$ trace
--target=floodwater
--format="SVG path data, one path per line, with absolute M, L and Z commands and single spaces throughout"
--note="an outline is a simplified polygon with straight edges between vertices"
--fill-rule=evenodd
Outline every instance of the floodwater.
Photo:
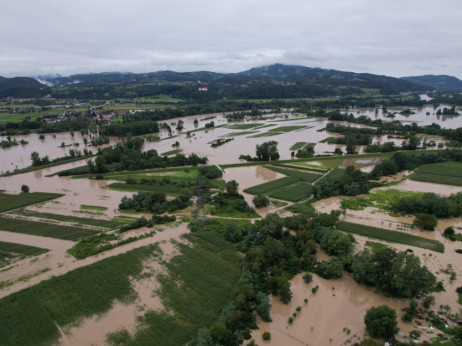
M 187 155 L 195 153 L 201 156 L 207 156 L 211 164 L 224 164 L 238 162 L 238 158 L 241 154 L 255 156 L 255 146 L 265 141 L 274 140 L 278 142 L 278 147 L 281 158 L 287 160 L 291 158 L 291 152 L 290 147 L 297 142 L 318 143 L 315 148 L 315 154 L 323 154 L 332 153 L 337 147 L 343 150 L 345 146 L 318 142 L 328 137 L 339 137 L 339 134 L 331 133 L 322 130 L 328 122 L 325 118 L 304 118 L 297 114 L 285 113 L 265 117 L 248 117 L 244 120 L 239 122 L 228 122 L 224 114 L 219 113 L 172 119 L 164 121 L 168 124 L 174 124 L 181 120 L 185 122 L 183 131 L 178 131 L 172 126 L 172 136 L 168 134 L 167 130 L 161 130 L 159 134 L 162 140 L 155 142 L 145 142 L 143 150 L 156 149 L 160 154 L 177 148 L 171 147 L 176 141 L 180 143 L 179 148 Z M 83 136 L 75 132 L 73 137 L 68 133 L 58 133 L 56 134 L 46 134 L 44 140 L 40 140 L 37 134 L 13 136 L 17 141 L 24 139 L 30 143 L 26 145 L 20 145 L 0 150 L 0 172 L 11 171 L 17 168 L 24 168 L 31 164 L 30 155 L 33 151 L 37 151 L 41 157 L 47 155 L 52 159 L 67 155 L 70 149 L 76 149 L 82 151 L 84 149 L 96 151 L 94 147 L 84 145 L 83 138 L 89 136 Z M 421 109 L 412 109 L 417 113 L 408 117 L 396 115 L 396 120 L 417 121 L 419 125 L 428 125 L 435 122 L 444 127 L 455 128 L 460 126 L 460 119 L 446 116 L 444 117 L 430 116 L 437 111 L 431 107 L 427 106 Z M 281 126 L 305 126 L 305 128 L 272 136 L 253 138 L 251 137 Z M 377 119 L 391 120 L 384 117 L 380 109 L 376 115 L 375 110 L 365 109 L 358 109 L 354 115 L 364 115 Z M 274 126 L 254 129 L 241 130 L 231 129 L 225 126 L 247 123 Z M 396 145 L 401 145 L 404 140 L 383 136 L 373 138 L 373 143 L 381 143 L 392 140 Z M 234 140 L 213 149 L 209 143 L 219 138 L 234 138 Z M 214 121 L 216 127 L 187 134 L 198 128 L 203 128 L 209 121 Z M 332 122 L 338 124 L 359 128 L 370 127 L 366 125 L 343 122 Z M 357 149 L 359 153 L 363 152 L 364 147 L 358 145 Z M 61 147 L 61 143 L 72 144 L 68 147 Z M 118 139 L 112 138 L 110 144 L 114 144 Z M 199 121 L 199 125 L 194 125 L 195 118 Z M 255 131 L 255 133 L 242 134 L 248 131 Z M 202 120 L 210 117 L 214 119 Z M 425 114 L 430 111 L 430 115 Z
M 355 117 L 362 115 L 364 115 L 374 120 L 380 119 L 384 121 L 389 121 L 396 120 L 407 123 L 415 122 L 419 126 L 426 126 L 434 123 L 438 124 L 443 128 L 455 129 L 460 127 L 461 121 L 460 116 L 448 115 L 437 115 L 438 110 L 443 110 L 443 108 L 451 108 L 452 106 L 445 104 L 443 104 L 436 108 L 431 105 L 427 105 L 423 107 L 391 107 L 387 109 L 389 113 L 394 113 L 394 118 L 386 117 L 382 109 L 377 110 L 368 108 L 366 109 L 361 108 L 357 109 L 349 110 L 348 113 L 353 113 Z M 406 109 L 409 109 L 416 114 L 406 115 L 398 114 Z M 460 107 L 456 107 L 456 110 L 462 114 Z
M 11 139 L 19 141 L 22 139 L 28 142 L 28 144 L 12 146 L 8 148 L 0 149 L 0 172 L 12 171 L 30 166 L 32 162 L 30 157 L 32 152 L 38 152 L 41 158 L 48 155 L 51 160 L 68 155 L 70 149 L 79 151 L 83 154 L 84 149 L 90 150 L 96 153 L 99 147 L 92 147 L 90 144 L 91 141 L 88 135 L 82 136 L 79 132 L 75 132 L 73 137 L 69 132 L 62 132 L 64 133 L 44 134 L 45 138 L 41 140 L 38 134 L 11 136 Z M 113 137 L 108 145 L 99 146 L 102 147 L 115 144 L 116 140 Z M 88 139 L 88 144 L 84 145 L 84 138 Z M 0 140 L 6 140 L 6 136 L 1 136 Z M 62 143 L 64 143 L 65 147 L 61 147 Z
M 271 314 L 272 322 L 259 322 L 259 329 L 253 332 L 252 336 L 258 344 L 262 344 L 262 333 L 271 332 L 271 341 L 267 344 L 276 345 L 340 345 L 349 339 L 353 343 L 363 339 L 365 333 L 364 316 L 369 308 L 385 304 L 399 311 L 408 304 L 408 300 L 387 298 L 374 292 L 373 289 L 358 285 L 346 271 L 341 279 L 329 280 L 323 279 L 313 273 L 313 282 L 307 285 L 302 278 L 302 274 L 295 277 L 291 282 L 292 300 L 288 305 L 284 304 L 276 297 L 271 297 Z M 301 307 L 301 311 L 295 317 L 291 325 L 288 320 L 296 311 L 297 307 Z M 413 329 L 406 325 L 400 325 L 401 331 L 408 331 Z M 316 286 L 320 287 L 315 294 L 311 290 Z M 306 304 L 304 299 L 309 299 Z
M 308 344 L 313 345 L 337 344 L 350 339 L 356 334 L 355 339 L 364 335 L 363 315 L 370 306 L 384 304 L 399 308 L 408 302 L 385 298 L 364 287 L 357 285 L 346 273 L 342 279 L 327 281 L 315 276 L 313 284 L 305 285 L 299 275 L 292 282 L 294 298 L 290 305 L 282 305 L 277 299 L 273 299 L 272 317 L 274 322 L 270 324 L 261 323 L 261 330 L 253 332 L 257 343 L 261 343 L 261 333 L 267 330 L 272 334 L 272 344 Z M 269 140 L 277 140 L 281 159 L 291 159 L 290 147 L 297 142 L 318 142 L 325 138 L 339 135 L 319 131 L 327 125 L 326 119 L 300 119 L 291 114 L 281 115 L 279 123 L 273 122 L 279 119 L 263 120 L 248 119 L 239 123 L 278 124 L 272 127 L 255 129 L 259 134 L 280 126 L 308 126 L 303 129 L 269 137 L 249 138 L 252 134 L 239 136 L 235 133 L 251 130 L 237 130 L 219 126 L 229 124 L 223 114 L 217 114 L 183 118 L 185 128 L 180 134 L 175 130 L 171 138 L 164 129 L 160 133 L 162 140 L 157 142 L 145 142 L 144 150 L 155 149 L 160 153 L 172 150 L 172 144 L 178 141 L 184 154 L 196 153 L 201 156 L 207 156 L 212 164 L 236 163 L 240 154 L 255 156 L 255 146 Z M 10 193 L 19 193 L 23 184 L 29 185 L 31 192 L 37 191 L 61 193 L 63 197 L 28 208 L 32 210 L 85 217 L 110 218 L 119 215 L 117 208 L 121 198 L 133 193 L 110 190 L 105 187 L 112 182 L 84 179 L 71 179 L 67 177 L 45 177 L 62 170 L 85 165 L 88 158 L 72 163 L 8 177 L 0 177 L 0 189 Z M 65 274 L 69 271 L 130 250 L 142 246 L 164 241 L 177 240 L 188 231 L 185 223 L 169 227 L 151 237 L 135 242 L 77 261 L 65 251 L 75 243 L 65 241 L 0 231 L 0 240 L 38 246 L 51 250 L 46 254 L 16 262 L 9 270 L 1 273 L 1 280 L 13 280 L 23 275 L 35 273 L 44 268 L 52 269 L 25 282 L 17 283 L 0 291 L 0 298 L 49 278 Z M 126 305 L 116 301 L 108 313 L 102 316 L 95 316 L 65 331 L 62 341 L 66 345 L 103 344 L 106 334 L 124 327 L 132 333 L 136 327 L 136 316 L 144 309 L 162 309 L 161 301 L 150 295 L 156 286 L 156 281 L 132 282 L 138 294 L 138 300 L 132 304 Z M 440 234 L 449 225 L 462 226 L 462 219 L 441 220 L 435 232 L 408 231 L 414 234 L 438 240 L 445 244 L 446 252 L 441 254 L 413 247 L 414 253 L 445 282 L 446 292 L 435 293 L 437 306 L 444 303 L 452 307 L 454 313 L 458 308 L 455 288 L 462 285 L 462 257 L 453 251 L 461 244 L 444 239 Z M 16 140 L 26 139 L 30 144 L 0 150 L 0 172 L 30 166 L 30 152 L 37 151 L 41 157 L 48 155 L 52 158 L 64 156 L 71 148 L 83 151 L 83 139 L 78 132 L 72 137 L 67 133 L 46 136 L 45 140 L 39 140 L 38 135 L 14 136 Z M 241 192 L 248 187 L 283 177 L 282 175 L 260 166 L 225 169 L 224 180 L 237 180 Z M 343 219 L 398 230 L 403 225 L 412 223 L 412 217 L 394 217 L 368 209 L 356 212 L 347 211 Z M 457 187 L 406 180 L 391 188 L 414 191 L 433 192 L 445 195 L 462 191 L 462 187 Z M 315 203 L 316 210 L 327 213 L 340 208 L 340 198 L 334 197 Z M 196 127 L 193 122 L 195 118 L 201 119 L 213 115 L 215 119 L 199 120 L 197 127 L 203 127 L 206 122 L 214 121 L 216 127 L 186 135 Z M 323 143 L 318 143 L 315 148 L 316 154 L 324 154 L 345 146 Z M 450 263 L 458 274 L 456 281 L 450 283 L 447 275 L 440 271 Z M 214 149 L 209 143 L 220 137 L 227 138 L 231 133 L 234 140 Z M 82 204 L 106 207 L 104 211 L 81 211 Z M 303 309 L 292 325 L 288 325 L 287 320 L 299 305 Z M 278 208 L 270 207 L 257 211 L 262 215 L 272 212 L 279 212 Z M 440 117 L 437 121 L 443 126 L 452 124 L 452 119 Z M 62 141 L 66 144 L 80 143 L 78 147 L 59 148 Z M 372 167 L 376 162 L 359 162 L 359 166 Z M 319 292 L 312 296 L 311 289 L 315 285 L 319 285 Z M 246 201 L 251 205 L 253 196 L 244 193 Z M 386 135 L 375 139 L 380 142 L 389 140 Z M 408 119 L 423 117 L 420 111 Z M 148 230 L 142 229 L 126 234 L 137 234 Z M 432 112 L 428 117 L 424 111 L 424 119 L 433 119 Z M 401 250 L 410 246 L 392 245 Z M 167 123 L 176 122 L 180 119 L 170 119 Z M 307 305 L 303 303 L 304 298 L 310 299 Z M 365 127 L 358 124 L 349 124 L 355 127 Z M 398 145 L 402 139 L 394 139 Z M 147 263 L 157 269 L 154 263 Z
M 252 200 L 255 196 L 242 191 L 250 187 L 274 180 L 284 177 L 284 175 L 273 171 L 269 169 L 262 166 L 251 166 L 247 167 L 226 168 L 222 179 L 226 181 L 235 180 L 239 183 L 239 191 L 244 197 L 246 201 L 250 206 L 254 207 Z M 255 210 L 262 216 L 272 212 L 275 212 L 277 208 L 273 206 L 269 207 Z

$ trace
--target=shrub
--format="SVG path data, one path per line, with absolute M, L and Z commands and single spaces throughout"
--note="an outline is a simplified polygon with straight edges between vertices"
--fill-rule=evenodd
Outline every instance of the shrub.
M 258 195 L 254 197 L 252 201 L 254 204 L 256 208 L 260 208 L 268 206 L 270 203 L 269 199 L 266 196 Z
M 310 273 L 306 273 L 303 277 L 303 280 L 306 281 L 304 282 L 308 284 L 312 282 L 313 278 L 311 274 Z
M 378 307 L 374 307 L 368 310 L 364 318 L 364 321 L 366 325 L 366 329 L 370 336 L 380 338 L 386 339 L 394 335 L 398 331 L 397 326 L 396 314 L 395 310 L 385 305 L 383 305 Z
M 271 340 L 271 334 L 268 332 L 264 332 L 262 336 L 262 337 L 264 341 L 268 341 Z
M 29 191 L 29 187 L 26 185 L 22 185 L 21 188 L 21 192 L 24 193 L 28 193 Z

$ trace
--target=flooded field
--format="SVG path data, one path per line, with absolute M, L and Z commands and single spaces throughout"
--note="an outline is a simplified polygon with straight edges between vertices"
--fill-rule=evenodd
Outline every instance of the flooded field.
M 354 282 L 349 274 L 345 273 L 341 279 L 326 280 L 314 275 L 314 281 L 307 286 L 299 274 L 291 282 L 293 297 L 291 304 L 284 305 L 276 298 L 271 298 L 273 323 L 259 322 L 259 329 L 252 334 L 257 343 L 262 344 L 262 332 L 271 332 L 271 345 L 339 345 L 346 342 L 353 343 L 363 339 L 365 335 L 363 319 L 366 311 L 373 306 L 386 304 L 400 312 L 402 308 L 409 305 L 409 300 L 388 298 Z M 160 132 L 161 140 L 156 142 L 145 142 L 143 150 L 156 149 L 160 154 L 173 150 L 172 144 L 178 141 L 182 153 L 208 157 L 211 164 L 238 163 L 240 154 L 255 156 L 255 145 L 271 140 L 277 141 L 281 159 L 291 159 L 291 146 L 298 142 L 316 143 L 315 154 L 327 154 L 345 146 L 318 142 L 328 137 L 339 136 L 322 131 L 328 121 L 322 118 L 305 118 L 292 114 L 284 114 L 266 119 L 250 119 L 237 123 L 229 123 L 222 113 L 182 118 L 185 128 L 179 134 L 175 129 L 170 137 L 166 129 Z M 55 276 L 60 276 L 72 270 L 145 245 L 160 243 L 166 260 L 176 251 L 171 243 L 190 231 L 184 221 L 157 231 L 154 236 L 133 242 L 78 261 L 66 251 L 76 243 L 74 242 L 2 231 L 0 226 L 0 240 L 40 247 L 50 251 L 32 259 L 28 258 L 18 261 L 0 273 L 0 281 L 16 282 L 0 291 L 0 298 Z M 62 197 L 30 207 L 25 210 L 108 220 L 121 215 L 118 208 L 121 198 L 134 193 L 111 190 L 106 187 L 111 181 L 48 176 L 62 170 L 86 165 L 88 158 L 72 163 L 8 177 L 0 177 L 0 189 L 8 193 L 20 193 L 22 184 L 29 186 L 31 192 L 38 191 L 60 193 Z M 462 218 L 439 220 L 436 232 L 424 232 L 408 227 L 414 221 L 412 216 L 395 217 L 371 207 L 358 211 L 347 210 L 341 220 L 393 230 L 403 230 L 417 236 L 440 241 L 447 248 L 444 254 L 418 248 L 411 249 L 445 285 L 446 291 L 435 293 L 436 307 L 448 304 L 454 313 L 460 311 L 455 292 L 456 287 L 462 286 L 462 257 L 454 251 L 461 246 L 442 237 L 443 230 L 449 226 L 462 227 Z M 136 329 L 138 316 L 145 310 L 162 311 L 163 305 L 159 298 L 152 294 L 158 284 L 153 276 L 148 276 L 142 280 L 133 280 L 132 285 L 137 294 L 137 300 L 128 304 L 116 300 L 110 310 L 100 316 L 90 317 L 62 331 L 61 345 L 104 344 L 107 334 L 124 328 L 132 334 Z M 37 135 L 17 136 L 17 140 L 24 139 L 30 143 L 0 150 L 0 172 L 30 166 L 30 153 L 35 150 L 42 156 L 49 155 L 51 159 L 66 155 L 69 149 L 95 149 L 83 145 L 83 137 L 79 134 L 60 133 L 55 135 L 46 135 L 44 140 L 39 140 Z M 254 196 L 243 192 L 246 188 L 285 177 L 262 166 L 226 168 L 223 177 L 224 181 L 235 180 L 239 183 L 239 191 L 250 205 Z M 409 172 L 383 179 L 401 181 L 390 188 L 406 191 L 433 192 L 446 196 L 461 191 L 462 187 L 425 183 L 404 179 Z M 442 126 L 452 128 L 459 119 L 435 116 L 437 109 L 424 107 L 402 120 L 417 121 L 419 125 L 436 122 Z M 341 209 L 341 198 L 333 197 L 313 203 L 317 211 L 325 213 Z M 371 171 L 382 158 L 346 159 L 341 167 L 352 164 L 364 171 Z M 291 214 L 280 207 L 270 206 L 256 211 L 262 216 L 273 212 Z M 156 261 L 145 263 L 146 272 L 156 273 L 163 270 Z M 359 114 L 377 118 L 383 117 L 382 110 L 360 110 Z M 443 271 L 450 263 L 458 276 L 452 282 Z M 402 336 L 417 327 L 399 320 Z M 219 138 L 235 139 L 214 149 L 210 143 Z M 374 142 L 393 141 L 400 146 L 403 139 L 391 139 L 386 136 L 374 138 Z M 143 228 L 125 233 L 124 238 L 144 234 L 148 229 Z M 366 238 L 355 235 L 358 251 L 366 246 Z M 401 251 L 407 250 L 409 246 L 376 241 Z M 271 133 L 271 128 L 294 127 L 292 130 L 278 134 Z M 215 128 L 193 132 L 213 120 Z M 256 124 L 248 129 L 228 128 L 238 124 Z M 179 119 L 165 121 L 174 129 Z M 291 325 L 287 320 L 301 307 Z M 320 250 L 318 259 L 328 259 L 327 255 Z M 97 206 L 99 210 L 88 210 L 81 206 Z M 323 166 L 323 161 L 313 161 L 308 164 Z M 191 208 L 181 213 L 190 217 Z M 311 289 L 317 286 L 319 290 L 314 294 Z M 63 142 L 71 147 L 60 147 Z M 17 280 L 30 275 L 28 280 Z M 357 124 L 349 124 L 355 127 L 364 127 Z M 194 124 L 196 118 L 200 123 Z
M 307 118 L 300 114 L 289 113 L 269 114 L 262 118 L 249 117 L 243 121 L 229 123 L 224 113 L 211 114 L 171 119 L 163 121 L 173 128 L 171 136 L 164 128 L 159 134 L 161 141 L 155 142 L 145 142 L 143 150 L 155 149 L 161 154 L 172 150 L 172 144 L 178 141 L 182 152 L 188 155 L 192 153 L 209 157 L 209 162 L 215 164 L 237 163 L 239 155 L 255 155 L 255 145 L 268 140 L 278 140 L 281 159 L 291 159 L 291 152 L 290 147 L 297 142 L 318 143 L 315 148 L 315 154 L 322 154 L 331 153 L 337 148 L 343 148 L 345 146 L 318 142 L 329 137 L 338 137 L 339 135 L 320 131 L 329 122 L 324 118 Z M 40 140 L 38 134 L 15 136 L 11 137 L 19 142 L 22 138 L 30 144 L 14 146 L 0 150 L 0 173 L 31 166 L 30 154 L 34 151 L 38 152 L 41 158 L 47 155 L 52 159 L 68 155 L 69 149 L 80 150 L 87 149 L 96 152 L 97 148 L 84 144 L 84 138 L 90 138 L 75 131 L 73 136 L 69 133 L 45 134 L 45 139 Z M 382 110 L 358 109 L 353 112 L 355 116 L 365 115 L 374 119 L 381 119 L 386 121 L 395 120 L 415 122 L 420 126 L 436 123 L 445 128 L 456 128 L 460 126 L 460 119 L 456 116 L 436 116 L 437 109 L 429 106 L 421 108 L 411 108 L 416 114 L 404 116 L 397 113 L 393 119 L 385 117 Z M 272 128 L 302 125 L 303 128 L 280 134 L 268 133 Z M 374 137 L 373 143 L 380 143 L 391 141 L 400 146 L 404 140 L 385 136 Z M 212 148 L 210 143 L 219 138 L 234 138 L 234 140 L 218 147 Z M 237 124 L 256 124 L 256 128 L 242 129 L 233 129 L 227 127 Z M 369 127 L 364 125 L 342 122 L 335 123 L 355 127 Z M 180 131 L 176 130 L 175 126 L 180 120 L 184 122 L 184 129 Z M 215 127 L 204 129 L 205 124 L 214 121 Z M 437 145 L 441 139 L 427 137 L 427 141 L 436 140 Z M 111 138 L 110 146 L 117 142 L 118 138 Z M 399 112 L 404 109 L 389 109 L 390 112 Z M 358 145 L 357 152 L 362 153 L 364 148 Z M 253 137 L 267 133 L 267 137 Z M 198 124 L 193 123 L 197 118 Z M 63 142 L 66 146 L 61 148 Z

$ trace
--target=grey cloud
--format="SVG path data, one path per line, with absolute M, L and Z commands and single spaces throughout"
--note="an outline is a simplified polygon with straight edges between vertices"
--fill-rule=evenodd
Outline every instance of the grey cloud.
M 279 62 L 292 64 L 399 76 L 417 74 L 451 74 L 461 78 L 462 30 L 458 16 L 462 11 L 462 3 L 458 0 L 442 0 L 435 2 L 412 0 L 403 1 L 337 0 L 255 0 L 251 1 L 175 0 L 166 1 L 132 0 L 65 1 L 55 0 L 19 0 L 0 4 L 0 75 L 6 76 L 57 73 L 66 75 L 76 73 L 111 71 L 149 72 L 164 69 L 187 71 L 200 69 L 221 72 L 235 72 L 261 65 Z

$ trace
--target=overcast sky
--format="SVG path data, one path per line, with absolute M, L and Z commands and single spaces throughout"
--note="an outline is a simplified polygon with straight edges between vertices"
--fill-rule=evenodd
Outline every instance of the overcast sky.
M 0 4 L 0 75 L 6 77 L 115 71 L 126 72 L 150 72 L 162 70 L 189 71 L 207 70 L 218 72 L 237 72 L 258 66 L 279 63 L 399 76 L 431 74 L 450 74 L 462 79 L 462 0 L 210 0 L 3 0 Z

